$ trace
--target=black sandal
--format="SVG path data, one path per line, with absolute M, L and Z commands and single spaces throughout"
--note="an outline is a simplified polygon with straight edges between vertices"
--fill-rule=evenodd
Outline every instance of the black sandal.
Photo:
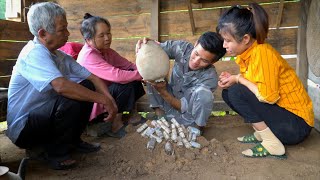
M 126 131 L 125 130 L 126 126 L 121 127 L 116 133 L 115 131 L 115 133 L 111 131 L 111 130 L 106 133 L 107 136 L 120 139 L 122 138 L 126 135 Z
M 129 124 L 133 124 L 131 125 L 136 126 L 144 123 L 148 120 L 147 119 L 141 116 L 139 121 L 138 122 L 134 122 L 134 123 L 129 122 Z
M 80 152 L 81 153 L 89 153 L 98 151 L 102 148 L 101 147 L 100 143 L 90 143 L 82 141 L 80 143 L 76 145 L 76 151 Z
M 50 167 L 55 170 L 65 170 L 73 168 L 76 166 L 76 160 L 71 159 L 69 156 L 64 156 L 62 157 L 48 157 L 47 161 Z

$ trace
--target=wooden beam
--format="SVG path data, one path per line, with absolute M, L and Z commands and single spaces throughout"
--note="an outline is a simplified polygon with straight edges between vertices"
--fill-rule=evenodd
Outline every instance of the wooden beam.
M 16 63 L 16 60 L 0 60 L 0 76 L 4 76 L 11 75 L 13 67 Z
M 9 83 L 11 76 L 12 75 L 7 75 L 9 76 L 0 76 L 0 87 L 3 87 L 8 88 Z
M 25 6 L 25 0 L 20 0 L 21 4 L 21 16 L 20 14 L 21 18 L 21 22 L 26 22 L 26 14 L 27 16 Z
M 308 65 L 307 51 L 306 46 L 307 48 L 306 35 L 307 27 L 308 13 L 310 5 L 312 0 L 303 0 L 302 2 L 301 0 L 300 19 L 300 23 L 298 33 L 297 47 L 298 51 L 297 56 L 297 63 L 296 72 L 301 81 L 306 89 L 307 89 L 308 69 L 309 63 Z
M 28 43 L 26 42 L 1 42 L 0 40 L 0 60 L 13 59 L 17 59 L 18 56 L 23 47 Z
M 10 40 L 23 41 L 27 41 L 33 38 L 33 35 L 30 33 L 29 28 L 27 23 L 18 22 L 5 20 L 0 20 L 0 40 Z M 1 45 L 1 41 L 0 43 Z M 0 50 L 1 52 L 1 48 Z M 1 57 L 1 53 L 0 55 Z
M 191 0 L 186 0 L 187 2 L 188 9 L 190 21 L 191 25 L 192 33 L 193 36 L 195 33 L 195 25 L 193 15 L 192 9 Z
M 159 0 L 152 0 L 151 15 L 151 39 L 153 39 L 159 41 L 159 33 L 160 35 L 159 31 L 160 27 L 159 29 L 159 10 L 160 12 L 159 4 Z
M 281 23 L 282 17 L 284 6 L 284 0 L 280 0 L 278 13 L 276 21 L 276 28 L 278 29 L 279 28 Z

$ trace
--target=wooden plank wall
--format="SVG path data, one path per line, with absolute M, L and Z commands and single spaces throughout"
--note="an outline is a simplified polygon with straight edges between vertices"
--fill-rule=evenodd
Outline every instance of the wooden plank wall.
M 85 12 L 87 12 L 107 18 L 111 23 L 112 27 L 113 39 L 112 48 L 131 61 L 135 62 L 135 55 L 134 50 L 136 41 L 143 37 L 150 37 L 151 31 L 151 0 L 124 0 L 120 1 L 116 0 L 93 0 L 89 1 L 83 0 L 58 0 L 57 2 L 65 8 L 71 34 L 68 41 L 78 41 L 82 42 L 82 38 L 79 29 L 82 18 Z M 160 13 L 159 17 L 160 37 L 160 41 L 164 41 L 170 39 L 180 39 L 195 42 L 201 33 L 209 30 L 214 31 L 220 14 L 231 5 L 239 4 L 245 5 L 251 1 L 246 0 L 240 1 L 236 0 L 224 1 L 220 0 L 204 3 L 192 4 L 196 31 L 195 36 L 192 33 L 188 12 L 186 0 L 160 0 Z M 27 24 L 9 21 L 0 20 L 0 86 L 6 87 L 11 73 L 12 68 L 19 53 L 22 48 L 32 37 L 28 30 Z M 284 5 L 283 14 L 280 26 L 280 29 L 271 29 L 268 40 L 282 55 L 297 54 L 296 48 L 299 19 L 297 11 L 300 5 L 300 1 L 286 1 Z M 259 3 L 267 10 L 270 17 L 271 28 L 276 26 L 276 20 L 278 15 L 279 5 L 279 1 L 261 0 L 255 1 Z M 25 0 L 26 6 L 42 0 Z
M 76 1 L 64 0 L 57 0 L 67 10 L 67 17 L 71 34 L 69 41 L 78 41 L 83 42 L 79 29 L 84 13 L 88 12 L 106 18 L 110 21 L 112 28 L 113 41 L 111 47 L 131 61 L 135 62 L 135 55 L 134 51 L 137 40 L 143 37 L 151 37 L 151 9 L 152 1 L 148 0 L 125 0 L 121 1 L 115 0 L 93 0 L 89 1 L 83 0 Z M 232 5 L 246 5 L 252 1 L 246 0 L 230 0 L 226 1 L 220 0 L 203 3 L 192 4 L 193 10 L 193 15 L 195 23 L 195 35 L 192 35 L 192 31 L 190 23 L 186 0 L 160 0 L 160 13 L 159 17 L 160 37 L 160 41 L 172 39 L 180 39 L 195 42 L 200 35 L 206 31 L 214 31 L 219 17 L 224 11 Z M 280 0 L 256 0 L 255 2 L 260 3 L 266 10 L 269 15 L 270 23 L 270 32 L 267 41 L 271 44 L 283 55 L 288 55 L 297 54 L 297 35 L 299 22 L 299 18 L 297 10 L 301 7 L 299 1 L 286 1 L 284 5 L 280 28 L 276 29 Z M 236 73 L 238 72 L 238 67 L 233 61 L 215 63 L 218 73 L 226 69 Z M 221 102 L 221 89 L 218 89 L 215 93 L 216 100 Z M 295 69 L 296 58 L 287 60 Z
M 0 87 L 8 87 L 9 80 L 11 75 L 12 69 L 19 54 L 19 53 L 28 40 L 32 39 L 32 36 L 30 32 L 26 23 L 17 22 L 4 20 L 0 20 Z
M 111 47 L 123 56 L 133 62 L 135 61 L 135 55 L 134 51 L 137 40 L 143 37 L 150 37 L 151 31 L 151 9 L 152 1 L 148 0 L 93 0 L 89 1 L 85 0 L 56 0 L 66 10 L 70 34 L 69 41 L 83 42 L 79 29 L 83 16 L 86 12 L 107 18 L 110 22 L 112 27 L 113 41 Z M 193 15 L 195 23 L 195 35 L 192 35 L 192 31 L 190 23 L 186 0 L 160 0 L 159 28 L 160 41 L 172 39 L 180 39 L 195 42 L 198 37 L 205 31 L 215 31 L 218 19 L 222 12 L 231 6 L 237 4 L 246 5 L 252 0 L 223 0 L 207 1 L 203 3 L 192 4 Z M 269 14 L 270 22 L 270 32 L 267 41 L 272 45 L 283 55 L 293 55 L 297 54 L 297 36 L 299 21 L 299 13 L 296 9 L 300 9 L 300 4 L 299 0 L 289 0 L 284 3 L 283 13 L 279 29 L 276 28 L 280 0 L 254 0 L 263 6 Z M 30 34 L 26 23 L 22 23 L 0 20 L 0 87 L 7 87 L 12 68 L 19 53 L 28 40 L 32 39 L 32 35 Z M 236 73 L 238 69 L 237 65 L 232 61 L 226 62 L 218 62 L 216 66 L 218 73 L 227 69 Z M 34 2 L 39 2 L 42 0 L 24 0 L 27 7 Z M 295 69 L 296 58 L 287 60 Z M 218 101 L 221 99 L 219 88 L 215 93 Z
M 29 31 L 28 25 L 24 22 L 25 20 L 26 14 L 21 15 L 21 22 L 18 22 L 6 20 L 0 20 L 0 87 L 7 87 L 11 76 L 13 66 L 14 66 L 17 58 L 21 50 L 27 42 L 33 38 L 33 35 Z M 28 7 L 32 4 L 37 2 L 41 2 L 44 0 L 21 0 L 22 4 Z M 22 8 L 24 13 L 27 13 L 27 8 Z
M 112 47 L 122 55 L 132 61 L 136 61 L 134 51 L 136 40 L 143 37 L 150 37 L 151 5 L 151 1 L 147 0 L 140 0 L 136 1 L 128 0 L 119 1 L 115 0 L 93 0 L 89 1 L 81 0 L 77 1 L 61 0 L 57 0 L 66 10 L 68 14 L 69 29 L 71 33 L 70 41 L 83 41 L 79 29 L 84 13 L 87 12 L 107 18 L 110 22 L 112 27 L 113 40 Z M 219 17 L 222 12 L 231 5 L 238 4 L 244 5 L 251 1 L 239 1 L 217 1 L 207 3 L 193 4 L 193 14 L 195 22 L 196 33 L 193 37 L 186 4 L 186 0 L 160 0 L 160 15 L 159 19 L 160 33 L 160 41 L 171 39 L 182 39 L 194 42 L 201 33 L 209 30 L 214 31 Z M 281 29 L 284 27 L 294 27 L 298 26 L 299 22 L 297 11 L 301 3 L 294 1 L 286 1 L 284 5 L 282 20 L 280 25 L 280 29 L 271 29 L 268 41 L 278 50 L 283 54 L 296 54 L 297 28 L 285 29 Z M 279 1 L 261 0 L 256 1 L 262 4 L 269 14 L 271 27 L 275 27 L 279 8 Z M 276 2 L 271 5 L 270 2 Z M 93 7 L 91 4 L 95 4 Z

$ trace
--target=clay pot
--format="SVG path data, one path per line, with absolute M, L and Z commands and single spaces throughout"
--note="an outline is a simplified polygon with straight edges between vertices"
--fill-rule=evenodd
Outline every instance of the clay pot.
M 165 51 L 155 42 L 153 41 L 149 41 L 145 44 L 141 44 L 141 47 L 138 52 L 136 58 L 136 62 L 137 68 L 140 74 L 143 78 L 144 80 L 151 81 L 160 81 L 164 79 L 168 73 L 169 71 L 169 58 Z

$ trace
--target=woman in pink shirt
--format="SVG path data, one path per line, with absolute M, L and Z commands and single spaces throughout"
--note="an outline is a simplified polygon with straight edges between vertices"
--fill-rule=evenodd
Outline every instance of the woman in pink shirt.
M 87 13 L 86 13 L 80 29 L 85 41 L 85 44 L 79 54 L 77 60 L 78 62 L 92 73 L 100 78 L 105 82 L 109 89 L 110 93 L 114 98 L 118 107 L 118 116 L 113 120 L 112 127 L 112 133 L 117 133 L 119 129 L 123 126 L 122 117 L 122 112 L 127 111 L 131 112 L 131 120 L 136 121 L 142 117 L 133 112 L 135 103 L 139 98 L 145 94 L 145 92 L 141 82 L 142 78 L 137 69 L 135 64 L 120 56 L 117 52 L 110 48 L 111 43 L 112 41 L 111 26 L 108 20 L 98 16 L 93 16 Z M 90 120 L 99 121 L 103 120 L 105 116 L 105 111 L 100 104 L 94 104 L 90 119 Z

